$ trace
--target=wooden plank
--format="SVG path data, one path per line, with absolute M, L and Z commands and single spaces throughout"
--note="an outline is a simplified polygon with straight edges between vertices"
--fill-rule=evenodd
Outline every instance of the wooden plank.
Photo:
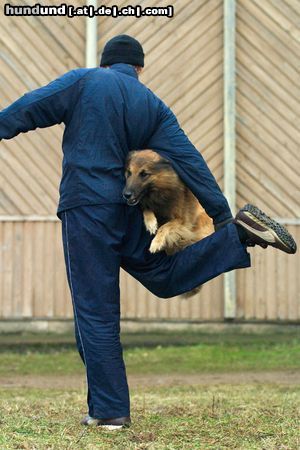
M 13 277 L 12 284 L 12 303 L 13 317 L 18 318 L 22 318 L 23 289 L 23 270 L 24 270 L 22 258 L 23 252 L 23 243 L 24 239 L 23 230 L 23 223 L 14 223 L 13 228 L 14 242 L 12 250 L 12 258 L 13 262 L 12 273 Z
M 274 201 L 271 204 L 270 202 L 273 198 L 271 194 L 265 190 L 263 186 L 261 186 L 257 179 L 251 174 L 253 173 L 247 170 L 247 164 L 245 169 L 242 164 L 239 164 L 240 160 L 238 160 L 238 166 L 237 175 L 238 187 L 237 191 L 245 200 L 241 206 L 242 206 L 246 203 L 253 203 L 257 205 L 262 209 L 267 210 L 269 215 L 276 216 L 276 211 L 272 208 L 276 207 L 277 211 L 281 205 L 278 206 Z
M 206 110 L 209 113 L 222 105 L 222 98 L 221 94 L 222 90 L 222 69 L 219 64 L 215 69 L 211 71 L 210 76 L 203 79 L 200 86 L 197 84 L 177 102 L 173 109 L 175 113 L 180 119 L 181 123 L 187 120 L 193 115 L 197 114 L 197 119 L 202 117 L 201 114 L 205 116 Z
M 2 296 L 2 318 L 8 318 L 13 316 L 13 252 L 14 242 L 13 223 L 6 223 L 3 227 L 3 235 L 2 256 L 3 268 L 2 275 L 3 279 Z
M 245 295 L 244 311 L 244 318 L 251 320 L 256 317 L 255 305 L 255 301 L 256 291 L 258 287 L 253 280 L 257 276 L 257 272 L 256 255 L 257 249 L 248 249 L 251 256 L 252 263 L 251 270 L 251 275 L 248 271 L 245 281 L 244 291 Z M 251 298 L 245 296 L 249 293 L 247 292 L 251 293 Z
M 297 112 L 299 109 L 299 105 L 292 110 L 287 105 L 287 103 L 282 101 L 282 98 L 275 93 L 274 89 L 269 89 L 268 83 L 264 80 L 260 79 L 252 68 L 251 60 L 247 57 L 245 51 L 239 59 L 239 69 L 240 77 L 249 82 L 254 91 L 261 97 L 258 104 L 264 106 L 264 104 L 273 106 L 274 112 L 281 116 L 281 121 L 287 124 L 288 130 L 291 132 L 292 136 L 298 136 L 300 131 L 299 126 L 294 124 L 297 117 Z M 294 85 L 294 97 L 300 97 L 300 84 L 297 89 Z M 264 78 L 272 76 L 267 74 L 266 74 Z M 264 103 L 261 102 L 263 98 Z
M 209 295 L 210 290 L 208 285 L 204 287 L 206 288 L 206 294 L 205 291 L 202 293 L 201 294 L 201 320 L 210 320 L 212 319 L 211 306 L 211 299 Z
M 199 123 L 194 123 L 194 127 L 190 129 L 190 123 L 192 126 L 193 122 L 189 121 L 182 125 L 189 139 L 202 154 L 209 163 L 211 159 L 215 157 L 216 152 L 220 147 L 217 148 L 217 143 L 223 130 L 222 121 L 222 111 L 221 107 L 219 107 Z
M 0 317 L 4 316 L 3 315 L 4 297 L 4 252 L 5 248 L 4 237 L 4 226 L 6 225 L 0 222 Z
M 237 277 L 237 293 L 236 314 L 236 319 L 243 319 L 244 315 L 244 302 L 245 294 L 244 296 L 245 275 L 245 269 L 240 269 L 242 270 L 238 270 Z
M 151 83 L 151 88 L 156 91 L 157 95 L 163 95 L 165 100 L 168 102 L 168 97 L 171 93 L 177 97 L 172 101 L 180 100 L 182 88 L 186 91 L 186 87 L 189 87 L 191 80 L 199 74 L 199 81 L 205 72 L 209 75 L 208 70 L 206 70 L 207 64 L 209 69 L 211 65 L 213 69 L 217 63 L 222 65 L 222 34 L 220 29 L 219 32 L 213 38 L 209 38 L 205 35 L 201 37 L 201 47 L 191 45 L 181 54 L 179 58 L 175 58 L 168 66 L 168 73 L 163 78 L 161 77 Z M 176 91 L 174 88 L 176 85 Z
M 11 33 L 10 26 L 5 19 L 2 23 L 1 31 L 2 39 L 8 49 L 12 54 L 14 58 L 18 60 L 21 67 L 22 67 L 22 72 L 28 70 L 31 76 L 34 83 L 38 86 L 38 83 L 45 84 L 48 82 L 48 79 L 39 66 L 41 66 L 29 58 L 23 59 L 24 51 L 21 45 L 20 39 L 20 35 L 16 32 L 17 37 L 15 40 Z M 32 89 L 35 87 L 33 85 Z
M 17 212 L 21 214 L 30 214 L 32 211 L 32 204 L 26 201 L 26 196 L 23 195 L 24 191 L 23 185 L 19 179 L 14 177 L 15 173 L 11 170 L 9 166 L 5 166 L 5 176 L 3 176 L 4 181 L 5 179 L 6 192 L 13 204 L 15 204 L 17 209 L 16 213 Z
M 129 299 L 127 288 L 126 275 L 125 273 L 121 268 L 120 273 L 120 292 L 121 312 L 121 318 L 124 319 L 125 319 L 127 314 L 128 308 L 128 297 Z
M 193 131 L 197 133 L 201 130 L 209 130 L 213 127 L 216 133 L 215 127 L 222 117 L 222 109 L 220 103 L 221 86 L 218 80 L 212 88 L 208 89 L 206 93 L 208 97 L 206 105 L 203 109 L 202 106 L 202 99 L 197 100 L 191 105 L 191 109 L 188 108 L 180 114 L 178 114 L 178 118 L 181 126 L 189 137 L 194 139 Z
M 72 62 L 79 66 L 84 66 L 84 45 L 81 39 L 75 43 L 70 37 L 68 32 L 63 30 L 59 25 L 59 23 L 67 24 L 70 19 L 61 17 L 50 17 L 44 16 L 41 18 L 32 16 L 30 17 L 26 17 L 24 21 L 26 23 L 23 25 L 28 27 L 26 32 L 28 35 L 32 35 L 32 40 L 37 39 L 42 51 L 50 61 L 56 61 L 59 65 L 59 61 L 63 61 L 65 65 L 72 54 Z M 72 18 L 72 20 L 80 20 L 84 29 L 85 23 L 84 25 L 85 17 L 79 18 Z M 52 54 L 50 48 L 54 48 L 53 53 Z M 27 3 L 22 0 L 24 5 Z
M 199 320 L 199 319 L 201 316 L 200 307 L 202 299 L 202 296 L 205 295 L 201 292 L 199 295 L 195 296 L 195 299 L 191 299 L 191 300 L 189 303 L 189 315 L 191 320 Z M 207 291 L 207 287 L 201 289 L 204 290 L 206 293 Z
M 274 282 L 276 275 L 275 271 L 276 271 L 275 263 L 276 253 L 276 249 L 268 248 L 264 255 L 265 255 L 264 262 L 264 267 L 265 275 L 262 281 L 266 286 L 265 292 L 266 308 L 266 319 L 271 320 L 277 320 L 277 312 L 278 304 L 277 306 L 276 286 Z
M 276 289 L 277 303 L 278 307 L 277 312 L 278 319 L 283 320 L 287 320 L 287 313 L 288 301 L 286 287 L 286 278 L 287 274 L 286 269 L 286 259 L 284 254 L 276 253 L 276 270 L 277 274 L 276 283 Z
M 54 258 L 53 265 L 54 263 L 54 294 L 53 292 L 54 300 L 54 317 L 61 317 L 59 318 L 69 317 L 69 309 L 68 307 L 71 300 L 68 295 L 68 290 L 66 289 L 67 279 L 63 250 L 62 237 L 61 229 L 62 227 L 60 220 L 58 223 L 54 224 Z
M 161 300 L 163 303 L 165 307 L 165 318 L 169 320 L 172 319 L 170 320 L 174 319 L 174 309 L 177 310 L 177 318 L 181 320 L 180 301 L 176 295 L 176 297 L 172 297 L 167 299 L 163 299 Z
M 257 267 L 257 276 L 255 282 L 256 289 L 255 302 L 256 303 L 255 307 L 256 313 L 255 318 L 259 320 L 266 320 L 266 305 L 265 284 L 266 270 L 264 254 L 264 250 L 258 247 L 257 252 L 257 257 L 256 261 Z
M 159 300 L 153 295 L 149 292 L 145 291 L 147 292 L 145 293 L 148 305 L 148 314 L 147 318 L 150 319 L 157 319 L 158 317 Z
M 293 183 L 289 183 L 288 174 L 282 175 L 280 164 L 278 165 L 269 163 L 268 173 L 264 176 L 262 181 L 267 188 L 272 191 L 275 197 L 284 204 L 288 203 L 290 208 L 292 208 L 294 204 L 297 212 L 297 194 L 296 187 Z M 244 142 L 243 147 L 243 153 L 245 158 L 250 160 L 259 167 L 266 167 L 268 164 L 268 158 L 263 153 L 263 148 L 260 146 L 254 147 L 253 142 L 245 137 L 245 133 L 243 133 L 243 138 Z M 283 213 L 279 214 L 279 216 L 284 217 Z M 293 214 L 293 209 L 289 212 Z
M 5 163 L 5 170 L 13 174 L 13 173 L 17 172 L 22 181 L 18 184 L 21 186 L 24 182 L 27 188 L 26 199 L 34 210 L 37 213 L 42 210 L 46 207 L 49 210 L 53 209 L 56 206 L 54 202 L 36 181 L 26 170 L 18 160 L 14 158 L 12 154 L 7 151 L 5 147 L 1 153 L 1 158 Z M 23 190 L 21 188 L 20 194 Z
M 247 125 L 247 128 L 259 130 L 259 138 L 269 146 L 270 150 L 278 155 L 284 156 L 285 161 L 284 162 L 292 168 L 297 171 L 300 166 L 298 155 L 296 152 L 296 146 L 291 138 L 291 134 L 287 134 L 282 124 L 283 120 L 277 114 L 274 110 L 271 105 L 264 101 L 259 101 L 259 97 L 251 87 L 249 79 L 244 81 L 244 76 L 241 70 L 241 74 L 239 84 L 239 99 L 240 95 L 246 98 L 249 103 L 249 110 L 248 110 L 240 116 L 240 123 Z M 263 114 L 265 119 L 262 123 L 256 120 L 256 114 Z M 267 114 L 264 113 L 268 110 Z
M 170 299 L 161 299 L 157 297 L 159 303 L 158 306 L 158 318 L 161 319 L 167 319 L 169 316 L 169 305 Z
M 215 279 L 208 283 L 209 288 L 209 292 L 208 294 L 210 299 L 212 303 L 211 312 L 211 319 L 214 320 L 222 320 L 224 317 L 224 280 L 223 276 L 221 276 L 216 279 Z
M 45 42 L 49 49 L 53 48 L 52 49 L 56 59 L 55 60 L 61 61 L 64 68 L 64 71 L 73 69 L 75 65 L 75 67 L 84 67 L 84 47 L 81 46 L 79 40 L 79 44 L 75 41 L 73 41 L 67 32 L 62 32 L 61 26 L 59 27 L 57 19 L 50 18 L 45 16 L 42 20 L 43 31 L 40 35 L 41 41 L 46 35 L 45 30 L 49 36 Z M 84 21 L 85 17 L 82 17 L 82 21 Z
M 44 313 L 46 317 L 50 318 L 54 317 L 54 303 L 55 277 L 54 254 L 55 250 L 54 243 L 54 228 L 56 224 L 52 222 L 46 222 L 44 230 L 44 248 L 43 255 L 44 259 L 44 263 L 43 286 L 44 284 L 43 296 L 41 300 L 43 303 Z M 36 226 L 40 226 L 39 222 Z
M 294 88 L 299 85 L 299 81 L 298 72 L 286 61 L 282 65 L 282 57 L 276 53 L 276 49 L 273 49 L 268 41 L 264 40 L 263 36 L 257 35 L 254 30 L 248 26 L 246 22 L 242 22 L 242 26 L 240 27 L 237 42 L 237 59 L 239 56 L 240 52 L 246 52 L 254 62 L 259 61 L 260 66 L 264 67 L 264 65 L 271 75 L 273 75 L 277 82 L 281 82 L 282 87 L 288 89 L 293 96 L 294 94 Z
M 52 170 L 51 166 L 47 164 L 42 155 L 37 152 L 33 154 L 32 150 L 28 146 L 22 147 L 19 144 L 20 140 L 16 140 L 12 149 L 7 149 L 7 154 L 11 157 L 13 165 L 16 160 L 18 165 L 25 168 L 25 170 L 29 172 L 28 176 L 30 181 L 33 185 L 34 193 L 42 197 L 46 207 L 47 207 L 47 203 L 46 199 L 49 199 L 50 205 L 48 206 L 49 210 L 55 208 L 59 178 L 57 171 Z M 37 192 L 42 192 L 42 195 L 41 195 Z M 38 190 L 35 186 L 39 186 Z
M 135 317 L 136 305 L 136 285 L 134 279 L 128 274 L 126 274 L 126 278 L 123 279 L 126 283 L 127 300 L 126 311 L 126 316 L 127 318 L 131 318 Z M 123 271 L 123 276 L 125 275 Z
M 10 189 L 13 189 L 6 181 L 3 176 L 1 172 L 0 175 L 1 190 L 0 195 L 0 214 L 13 214 L 13 212 L 17 210 L 17 209 L 16 205 L 12 202 L 11 196 L 9 194 Z
M 267 40 L 273 48 L 276 48 L 277 52 L 281 57 L 283 61 L 287 61 L 291 65 L 297 70 L 297 56 L 299 51 L 297 42 L 289 35 L 269 17 L 269 7 L 265 8 L 266 3 L 254 0 L 250 2 L 248 1 L 243 3 L 239 2 L 237 10 L 238 14 L 238 19 L 245 17 L 248 25 Z M 238 27 L 239 25 L 239 19 L 238 21 Z
M 26 64 L 28 60 L 33 64 L 35 64 L 42 75 L 42 78 L 37 78 L 43 83 L 47 83 L 49 79 L 53 79 L 56 78 L 57 71 L 65 72 L 65 68 L 61 65 L 59 60 L 55 54 L 49 54 L 49 45 L 44 45 L 40 35 L 38 37 L 33 26 L 28 24 L 26 18 L 15 17 L 11 16 L 5 22 L 8 28 L 7 29 L 14 30 L 13 34 L 13 38 L 20 47 L 23 48 L 23 60 Z M 24 46 L 24 36 L 26 36 L 26 46 Z M 46 34 L 44 27 L 42 35 Z M 42 58 L 43 64 L 38 63 Z
M 286 274 L 286 280 L 285 284 L 287 293 L 287 320 L 294 320 L 299 317 L 298 312 L 298 305 L 300 301 L 300 286 L 298 273 L 296 270 L 298 265 L 296 261 L 299 261 L 299 255 L 289 255 L 285 258 Z M 289 226 L 288 228 L 290 232 L 296 239 L 297 234 L 297 228 L 299 229 L 300 227 L 293 226 Z
M 34 256 L 33 248 L 34 244 L 35 234 L 35 225 L 30 222 L 26 222 L 23 224 L 24 230 L 24 236 L 23 259 L 22 261 L 24 270 L 23 271 L 23 309 L 22 314 L 24 318 L 33 316 L 33 297 L 34 293 L 33 278 Z
M 259 65 L 255 63 L 244 53 L 239 53 L 239 62 L 243 64 L 254 76 L 258 81 L 262 84 L 281 102 L 283 106 L 290 107 L 290 110 L 297 111 L 299 108 L 299 104 L 296 99 L 292 96 L 279 85 L 276 80 L 272 79 Z M 297 131 L 295 129 L 294 133 Z
M 272 191 L 276 185 L 269 182 L 269 180 L 264 176 L 262 176 L 262 171 L 260 166 L 256 164 L 254 156 L 253 160 L 249 160 L 249 150 L 245 150 L 243 154 L 240 149 L 237 156 L 238 166 L 237 174 L 238 178 L 237 190 L 240 191 L 241 187 L 239 181 L 242 180 L 243 184 L 247 186 L 248 194 L 251 199 L 261 204 L 261 209 L 266 209 L 274 215 L 279 216 L 286 215 L 287 209 L 281 198 L 280 193 Z M 246 149 L 248 145 L 245 141 L 242 146 Z M 238 138 L 238 143 L 240 142 L 240 138 Z M 237 148 L 241 148 L 239 144 Z
M 285 3 L 292 9 L 293 13 L 296 13 L 296 15 L 300 15 L 300 4 L 298 0 L 285 0 Z
M 170 66 L 174 60 L 174 54 L 172 50 L 176 45 L 176 56 L 175 61 L 180 64 L 184 64 L 191 60 L 186 53 L 192 44 L 195 50 L 196 48 L 194 39 L 197 39 L 196 42 L 201 42 L 201 37 L 205 35 L 205 39 L 210 40 L 220 33 L 221 25 L 221 17 L 220 8 L 217 8 L 212 16 L 205 19 L 201 16 L 196 15 L 189 27 L 195 27 L 195 35 L 191 35 L 188 31 L 178 33 L 174 42 L 167 38 L 164 45 L 161 44 L 156 47 L 156 51 L 152 51 L 147 58 L 147 71 L 145 70 L 144 78 L 146 83 L 151 89 L 155 89 L 155 81 L 156 77 L 161 77 L 161 73 L 166 73 L 167 75 Z
M 171 106 L 178 103 L 187 102 L 186 97 L 191 95 L 191 90 L 196 91 L 197 95 L 205 90 L 202 83 L 203 83 L 217 71 L 220 76 L 223 72 L 221 61 L 221 48 L 219 48 L 219 42 L 215 41 L 216 45 L 212 50 L 214 51 L 207 60 L 202 62 L 201 66 L 195 68 L 194 72 L 188 75 L 185 71 L 182 74 L 181 79 L 175 78 L 168 80 L 168 84 L 164 82 L 160 87 L 164 95 L 164 102 Z M 167 95 L 166 93 L 166 88 L 168 85 L 173 87 Z M 174 85 L 176 85 L 176 89 L 174 89 Z
M 147 317 L 147 301 L 145 289 L 141 284 L 142 283 L 137 282 L 136 285 L 136 301 L 135 305 L 136 307 L 134 316 L 141 319 Z
M 285 0 L 269 0 L 268 9 L 267 7 L 267 12 L 277 24 L 293 37 L 300 42 L 300 34 L 298 30 L 299 28 L 299 18 L 294 12 L 288 5 Z
M 277 197 L 278 202 L 285 203 L 285 201 L 281 198 L 282 196 L 281 189 L 279 189 L 278 180 L 274 179 L 274 181 L 271 180 L 267 174 L 263 176 L 263 169 L 261 166 L 258 172 L 257 170 L 255 175 L 260 177 L 259 179 L 263 186 L 268 190 L 274 190 L 274 197 Z M 291 200 L 289 204 L 285 204 L 284 208 L 280 207 L 281 213 L 276 213 L 277 216 L 282 217 L 289 217 L 290 213 L 293 218 L 296 210 L 296 215 L 298 215 L 297 211 L 299 210 L 299 206 L 296 200 L 297 194 L 296 188 L 294 185 L 291 195 L 287 195 L 287 193 L 284 195 Z M 240 133 L 240 137 L 244 140 L 243 147 L 247 147 L 248 149 L 252 148 L 252 157 L 257 154 L 255 147 L 253 145 L 249 146 L 249 144 L 244 137 Z M 248 156 L 244 153 L 246 158 Z M 295 197 L 295 199 L 292 198 Z
M 42 221 L 35 228 L 33 244 L 33 283 L 34 287 L 33 294 L 33 314 L 35 318 L 42 318 L 46 316 L 46 309 L 44 305 L 44 280 L 45 272 L 44 268 L 45 260 L 45 225 Z

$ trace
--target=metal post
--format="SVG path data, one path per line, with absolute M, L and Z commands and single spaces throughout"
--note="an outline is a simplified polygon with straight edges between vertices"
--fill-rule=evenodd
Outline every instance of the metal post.
M 235 0 L 224 0 L 224 192 L 234 215 L 236 208 L 236 133 L 235 127 L 236 115 L 236 110 L 235 59 L 235 39 L 236 25 L 235 20 L 236 8 L 236 4 Z M 235 272 L 229 272 L 224 275 L 224 319 L 231 319 L 236 317 L 236 279 Z
M 97 17 L 93 17 L 91 18 L 87 17 L 86 20 L 86 68 L 93 68 L 98 65 L 97 56 Z M 97 0 L 87 0 L 86 2 L 87 6 L 93 6 L 96 11 L 97 7 Z

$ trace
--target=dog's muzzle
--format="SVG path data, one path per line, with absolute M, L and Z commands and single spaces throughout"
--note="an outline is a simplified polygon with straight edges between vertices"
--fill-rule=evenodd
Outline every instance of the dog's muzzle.
M 135 197 L 133 193 L 130 191 L 124 190 L 123 193 L 123 197 L 126 201 L 129 206 L 134 206 L 138 204 L 140 199 L 140 198 Z

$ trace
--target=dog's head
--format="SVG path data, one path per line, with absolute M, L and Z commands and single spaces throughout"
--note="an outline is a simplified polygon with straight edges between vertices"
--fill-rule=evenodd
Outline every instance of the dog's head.
M 128 205 L 132 206 L 136 205 L 148 194 L 153 190 L 157 190 L 159 186 L 158 185 L 163 173 L 173 173 L 171 165 L 167 160 L 163 158 L 157 153 L 151 150 L 143 150 L 141 151 L 133 151 L 128 154 L 125 171 L 126 183 L 125 187 L 123 191 L 123 196 Z

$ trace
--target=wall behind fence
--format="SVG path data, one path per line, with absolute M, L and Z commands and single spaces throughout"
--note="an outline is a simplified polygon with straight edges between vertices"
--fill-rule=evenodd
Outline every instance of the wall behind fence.
M 267 0 L 263 3 L 252 1 L 238 1 L 237 71 L 238 118 L 238 198 L 239 206 L 248 201 L 253 201 L 274 215 L 282 217 L 299 217 L 299 158 L 296 149 L 299 131 L 299 100 L 299 80 L 296 76 L 299 51 L 299 41 L 295 24 L 300 17 L 299 7 L 292 2 Z M 0 215 L 6 216 L 6 222 L 0 222 L 0 318 L 62 318 L 73 317 L 62 253 L 60 223 L 46 218 L 55 215 L 61 169 L 61 127 L 57 126 L 19 136 L 12 141 L 1 142 L 0 199 Z M 146 66 L 141 80 L 153 90 L 175 111 L 182 126 L 198 149 L 202 152 L 218 181 L 222 186 L 223 172 L 223 110 L 222 105 L 223 89 L 223 2 L 219 0 L 195 0 L 188 2 L 178 0 L 173 2 L 175 18 L 102 18 L 98 20 L 99 52 L 109 37 L 123 33 L 131 34 L 142 42 L 146 55 Z M 85 65 L 85 19 L 45 18 L 8 18 L 1 15 L 0 58 L 0 108 L 4 107 L 27 91 L 42 85 L 70 69 Z M 299 279 L 295 276 L 299 261 L 299 256 L 288 257 L 272 250 L 268 253 L 254 249 L 254 269 L 238 272 L 238 318 L 299 320 Z M 122 317 L 127 318 L 200 320 L 219 320 L 223 318 L 223 300 L 222 277 L 207 284 L 199 295 L 192 300 L 173 299 L 165 300 L 157 299 L 122 271 L 121 279 Z M 12 222 L 14 217 L 34 215 L 44 216 L 45 220 Z M 142 6 L 168 5 L 168 1 L 139 1 Z M 29 1 L 21 1 L 14 4 L 34 4 Z M 290 229 L 299 235 L 298 228 L 294 226 Z M 293 18 L 288 16 L 293 4 Z M 131 2 L 118 2 L 120 7 Z M 47 4 L 61 4 L 58 0 Z M 108 0 L 107 6 L 116 3 Z

